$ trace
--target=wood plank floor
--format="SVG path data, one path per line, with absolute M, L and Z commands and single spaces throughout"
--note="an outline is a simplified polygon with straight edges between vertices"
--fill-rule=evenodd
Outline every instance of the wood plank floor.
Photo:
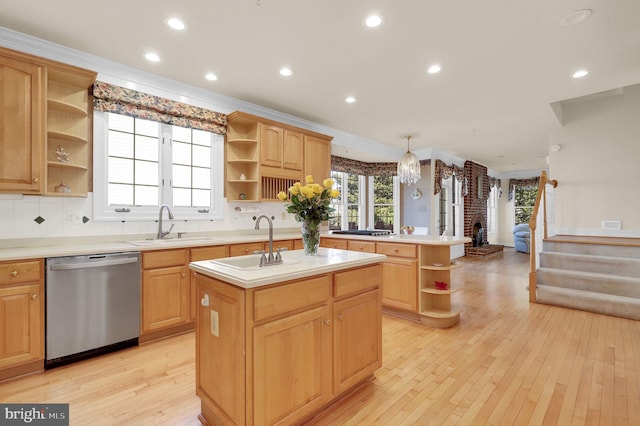
M 456 293 L 453 299 L 464 307 L 460 325 L 446 330 L 437 330 L 385 315 L 383 319 L 383 368 L 376 373 L 376 379 L 342 401 L 327 414 L 316 419 L 316 425 L 425 425 L 429 424 L 580 425 L 640 425 L 640 322 L 550 306 L 527 303 L 528 255 L 506 248 L 503 254 L 486 260 L 464 259 L 462 267 L 453 271 L 452 282 L 464 282 L 464 291 Z M 190 333 L 6 383 L 0 384 L 0 402 L 70 403 L 71 425 L 198 425 L 199 401 L 194 392 L 194 334 Z

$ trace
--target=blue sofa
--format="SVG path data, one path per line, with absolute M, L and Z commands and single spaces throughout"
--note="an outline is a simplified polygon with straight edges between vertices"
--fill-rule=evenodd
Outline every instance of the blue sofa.
M 525 253 L 530 253 L 530 230 L 528 224 L 518 224 L 513 228 L 514 242 L 514 246 L 517 251 Z

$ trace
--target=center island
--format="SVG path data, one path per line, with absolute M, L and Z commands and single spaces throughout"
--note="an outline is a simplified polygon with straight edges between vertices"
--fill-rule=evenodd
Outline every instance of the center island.
M 258 267 L 260 255 L 191 262 L 190 267 L 195 273 L 199 304 L 196 322 L 196 392 L 201 400 L 201 421 L 205 424 L 266 425 L 298 423 L 313 416 L 360 384 L 373 378 L 373 373 L 381 366 L 382 348 L 382 263 L 386 255 L 336 249 L 320 248 L 317 256 L 305 256 L 303 249 L 282 253 L 283 264 Z

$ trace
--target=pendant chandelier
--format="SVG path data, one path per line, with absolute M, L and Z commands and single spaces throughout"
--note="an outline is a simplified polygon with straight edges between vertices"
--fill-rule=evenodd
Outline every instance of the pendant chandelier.
M 406 136 L 407 140 L 407 152 L 402 157 L 397 167 L 397 174 L 401 183 L 409 185 L 417 182 L 420 178 L 420 163 L 416 155 L 410 151 L 409 143 L 410 143 L 411 136 Z

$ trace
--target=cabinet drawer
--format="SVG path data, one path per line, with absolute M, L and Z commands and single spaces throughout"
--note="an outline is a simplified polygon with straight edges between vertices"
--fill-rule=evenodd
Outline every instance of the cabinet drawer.
M 173 249 L 171 250 L 163 250 L 147 252 L 143 252 L 142 259 L 143 269 L 184 265 L 189 262 L 188 249 Z
M 378 242 L 377 247 L 377 253 L 382 254 L 389 256 L 395 256 L 411 258 L 416 258 L 416 246 L 413 244 L 387 243 Z
M 191 248 L 191 260 L 192 262 L 204 260 L 221 258 L 228 257 L 228 251 L 227 246 L 213 246 L 209 247 L 203 247 Z
M 331 298 L 331 281 L 330 276 L 321 276 L 315 278 L 293 283 L 255 291 L 254 296 L 254 321 L 259 321 L 282 314 L 300 309 L 306 307 L 325 303 Z
M 371 253 L 376 253 L 376 244 L 375 242 L 355 240 L 349 240 L 347 246 L 348 250 L 364 252 Z
M 252 254 L 256 251 L 265 249 L 263 242 L 256 242 L 254 243 L 239 244 L 229 245 L 229 256 L 238 256 Z
M 382 284 L 382 264 L 377 264 L 364 268 L 356 269 L 348 271 L 336 273 L 334 276 L 334 297 L 340 297 L 346 295 L 381 286 Z
M 0 284 L 29 282 L 34 281 L 40 281 L 42 266 L 42 260 L 30 260 L 26 261 L 12 262 L 0 263 Z
M 321 241 L 321 247 L 340 249 L 346 250 L 347 248 L 347 240 L 332 238 L 322 238 Z

